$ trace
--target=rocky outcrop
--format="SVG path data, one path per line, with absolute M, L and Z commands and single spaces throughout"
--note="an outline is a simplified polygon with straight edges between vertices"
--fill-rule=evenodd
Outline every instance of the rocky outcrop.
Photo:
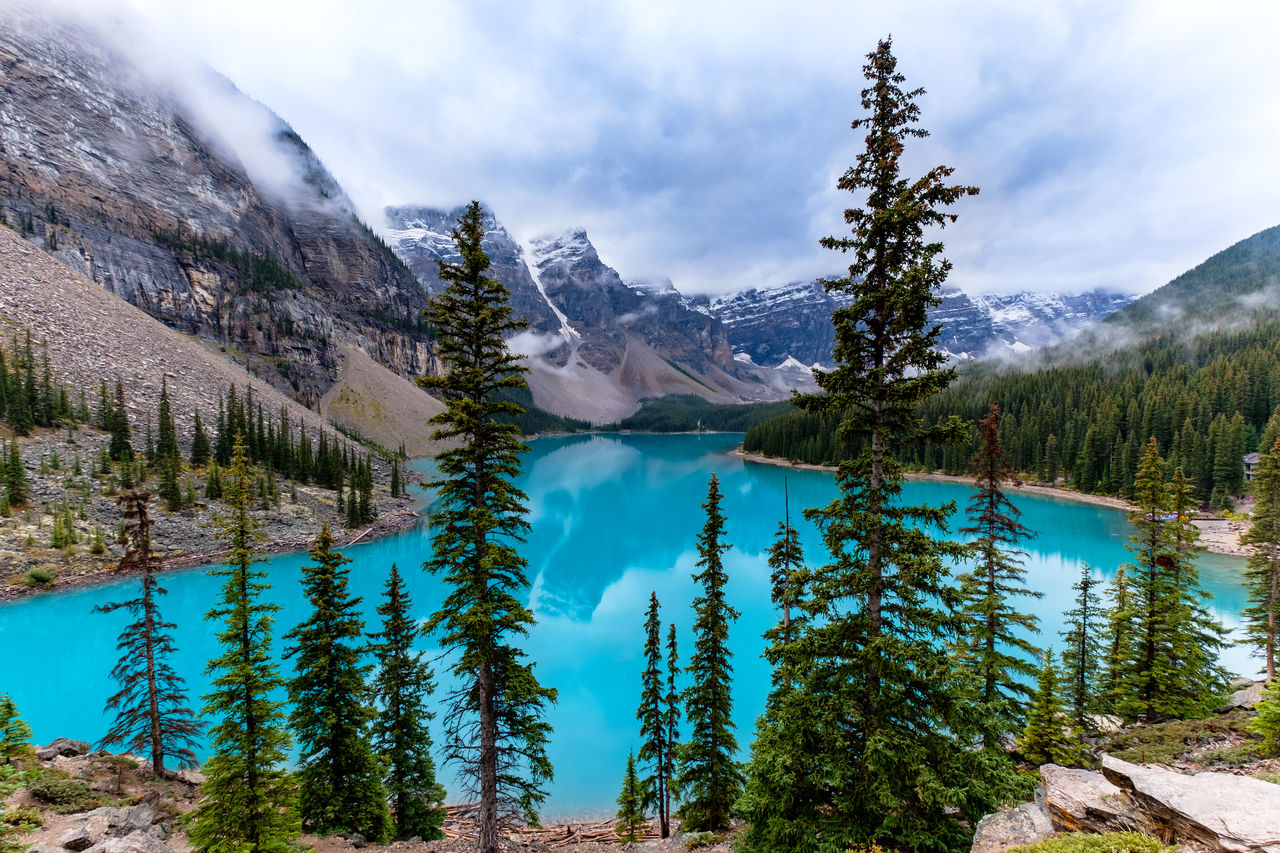
M 89 743 L 82 741 L 60 737 L 55 739 L 45 746 L 35 748 L 36 756 L 41 760 L 50 760 L 56 757 L 73 757 L 87 754 L 91 747 Z
M 1135 765 L 1104 754 L 1101 772 L 1047 765 L 1040 768 L 1041 780 L 1035 803 L 1022 805 L 983 819 L 975 838 L 974 851 L 997 853 L 1024 842 L 1015 840 L 1044 828 L 1034 812 L 1048 821 L 1054 831 L 1096 833 L 1120 831 L 1137 831 L 1160 839 L 1165 843 L 1224 853 L 1280 853 L 1280 786 L 1247 776 L 1213 772 L 1184 774 L 1163 768 Z
M 377 237 L 354 218 L 352 205 L 315 155 L 284 121 L 208 69 L 186 69 L 168 76 L 141 67 L 90 28 L 13 7 L 0 18 L 0 214 L 29 241 L 171 327 L 245 353 L 251 369 L 301 400 L 315 400 L 336 376 L 338 343 L 356 346 L 405 376 L 434 370 L 429 333 L 419 317 L 427 296 L 410 272 Z
M 1247 776 L 1210 772 L 1188 775 L 1165 769 L 1131 764 L 1109 756 L 1102 756 L 1102 774 L 1125 794 L 1136 810 L 1141 828 L 1151 834 L 1185 843 L 1193 842 L 1209 849 L 1235 853 L 1250 851 L 1280 852 L 1280 786 Z
M 983 818 L 976 827 L 971 853 L 1003 853 L 1011 848 L 1030 844 L 1051 836 L 1054 830 L 1044 812 L 1034 803 L 1025 803 Z

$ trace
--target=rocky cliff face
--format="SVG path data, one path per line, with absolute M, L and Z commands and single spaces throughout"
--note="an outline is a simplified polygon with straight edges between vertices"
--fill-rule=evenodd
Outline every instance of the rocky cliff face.
M 943 326 L 938 347 L 960 360 L 1027 351 L 1055 343 L 1104 318 L 1132 300 L 1130 295 L 1098 291 L 1071 296 L 1029 293 L 972 297 L 958 290 L 948 290 L 930 318 Z M 810 280 L 764 289 L 753 289 L 704 303 L 707 310 L 723 322 L 735 352 L 762 366 L 774 367 L 791 359 L 805 365 L 831 364 L 834 339 L 830 318 L 833 310 L 849 303 L 848 298 L 838 293 L 827 294 L 820 283 Z
M 419 318 L 427 295 L 397 257 L 354 217 L 350 202 L 308 147 L 286 123 L 209 71 L 162 81 L 110 47 L 94 31 L 4 4 L 0 31 L 0 214 L 31 242 L 167 324 L 241 353 L 251 369 L 305 401 L 319 397 L 334 380 L 340 343 L 354 345 L 403 375 L 435 370 L 428 333 Z M 209 112 L 236 118 L 215 124 Z

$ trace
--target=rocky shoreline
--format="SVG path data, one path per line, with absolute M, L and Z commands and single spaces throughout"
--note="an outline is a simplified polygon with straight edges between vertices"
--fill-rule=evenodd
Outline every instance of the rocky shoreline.
M 1192 521 L 1201 532 L 1200 542 L 1207 552 L 1231 556 L 1246 556 L 1251 552 L 1240 544 L 1240 538 L 1249 526 L 1244 522 L 1212 517 L 1201 517 Z M 1070 501 L 1125 511 L 1135 511 L 1135 505 L 1121 498 L 1083 493 L 1069 489 L 1039 484 L 1025 483 L 1015 491 L 1053 499 Z M 749 462 L 806 470 L 835 473 L 836 467 L 796 462 L 743 451 L 740 447 L 730 454 Z M 944 482 L 952 482 L 972 485 L 973 477 L 951 475 L 936 473 L 906 473 L 907 479 Z

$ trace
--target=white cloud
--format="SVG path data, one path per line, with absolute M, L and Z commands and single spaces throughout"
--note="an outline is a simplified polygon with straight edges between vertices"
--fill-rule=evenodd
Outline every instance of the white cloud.
M 164 33 L 177 51 L 201 56 L 291 123 L 321 156 L 369 219 L 386 203 L 454 204 L 474 197 L 487 200 L 517 237 L 585 225 L 607 261 L 628 277 L 669 276 L 685 292 L 777 283 L 842 268 L 843 260 L 816 247 L 817 237 L 841 229 L 840 212 L 852 198 L 831 188 L 861 144 L 848 123 L 857 115 L 863 55 L 889 31 L 910 86 L 924 86 L 923 123 L 934 135 L 912 147 L 908 160 L 914 170 L 945 162 L 984 193 L 957 206 L 961 221 L 945 234 L 955 284 L 972 291 L 1035 289 L 1077 291 L 1099 286 L 1149 290 L 1223 247 L 1274 223 L 1280 164 L 1272 150 L 1280 132 L 1272 57 L 1280 7 L 1262 1 L 1216 3 L 1078 0 L 942 4 L 920 0 L 873 8 L 845 2 L 749 3 L 636 0 L 615 4 L 439 1 L 428 4 L 225 0 L 217 5 L 135 0 L 130 4 Z

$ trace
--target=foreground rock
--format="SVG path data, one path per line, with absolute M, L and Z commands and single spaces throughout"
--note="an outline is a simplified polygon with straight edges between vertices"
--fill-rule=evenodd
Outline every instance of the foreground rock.
M 1102 774 L 1128 795 L 1143 820 L 1144 830 L 1153 835 L 1170 836 L 1181 842 L 1195 842 L 1214 850 L 1229 851 L 1262 851 L 1280 853 L 1280 786 L 1254 778 L 1223 773 L 1204 772 L 1189 776 L 1168 770 L 1131 764 L 1109 756 L 1102 756 Z
M 1280 853 L 1280 786 L 1251 777 L 1210 771 L 1189 775 L 1162 768 L 1137 765 L 1104 755 L 1101 772 L 1047 765 L 1040 768 L 1042 782 L 1034 801 L 984 818 L 976 830 L 973 853 L 997 853 L 1044 838 L 1054 831 L 1092 833 L 1138 831 L 1177 846 L 1228 853 Z

